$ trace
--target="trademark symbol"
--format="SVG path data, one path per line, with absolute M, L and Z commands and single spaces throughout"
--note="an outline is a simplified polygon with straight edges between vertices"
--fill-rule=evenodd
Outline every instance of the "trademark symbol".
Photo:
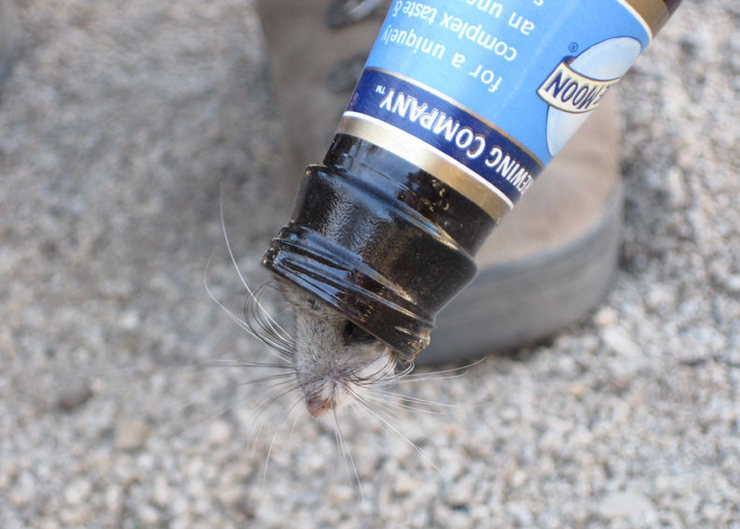
M 574 42 L 571 42 L 568 47 L 568 50 L 572 53 L 578 50 L 579 46 L 578 43 Z
M 375 89 L 375 92 L 382 95 L 385 94 L 386 88 L 385 86 L 381 85 L 377 85 Z

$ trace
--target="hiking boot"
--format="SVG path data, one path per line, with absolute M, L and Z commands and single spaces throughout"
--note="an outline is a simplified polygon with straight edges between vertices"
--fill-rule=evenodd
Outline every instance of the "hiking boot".
M 477 254 L 478 276 L 439 314 L 430 346 L 416 358 L 420 365 L 467 359 L 535 342 L 584 317 L 606 295 L 616 272 L 621 231 L 623 198 L 619 167 L 619 133 L 614 101 L 608 98 L 553 161 L 512 212 L 506 216 Z M 306 165 L 322 160 L 384 18 L 389 2 L 385 0 L 258 0 L 258 7 L 268 45 L 271 67 L 285 143 L 285 167 L 276 172 L 275 178 L 292 178 L 296 187 Z

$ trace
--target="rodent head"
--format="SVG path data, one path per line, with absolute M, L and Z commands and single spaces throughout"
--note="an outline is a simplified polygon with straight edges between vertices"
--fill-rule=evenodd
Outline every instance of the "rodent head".
M 304 397 L 307 409 L 312 416 L 319 417 L 331 410 L 362 397 L 363 389 L 373 383 L 393 375 L 396 368 L 395 358 L 390 347 L 348 320 L 336 310 L 315 296 L 286 281 L 280 281 L 283 293 L 294 309 L 295 319 L 295 341 L 294 364 L 297 383 Z

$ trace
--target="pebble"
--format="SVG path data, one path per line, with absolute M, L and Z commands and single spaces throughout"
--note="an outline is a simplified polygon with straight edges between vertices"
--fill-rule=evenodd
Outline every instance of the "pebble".
M 103 501 L 108 512 L 115 513 L 120 513 L 124 507 L 124 502 L 123 493 L 120 487 L 116 485 L 109 485 L 105 491 Z
M 405 472 L 401 471 L 395 477 L 393 489 L 396 494 L 403 495 L 407 495 L 411 494 L 418 488 L 419 484 L 412 476 Z
M 340 506 L 350 501 L 354 496 L 354 490 L 350 486 L 344 485 L 338 485 L 330 488 L 327 492 L 325 500 L 328 505 Z
M 61 526 L 57 520 L 49 518 L 45 518 L 40 522 L 39 527 L 39 529 L 61 529 Z
M 23 472 L 17 480 L 9 495 L 12 504 L 18 507 L 25 505 L 31 501 L 35 497 L 36 491 L 36 482 L 33 476 L 27 472 Z
M 445 495 L 445 502 L 452 507 L 466 506 L 470 503 L 473 497 L 475 486 L 473 479 L 466 477 L 452 485 Z
M 621 491 L 612 493 L 602 499 L 597 506 L 597 512 L 602 518 L 610 519 L 623 517 L 628 518 L 639 516 L 652 511 L 654 507 L 651 501 L 646 497 L 638 492 L 628 491 Z
M 217 495 L 220 502 L 224 505 L 229 507 L 237 505 L 245 499 L 245 491 L 244 487 L 235 486 L 231 486 L 219 490 Z
M 646 306 L 655 311 L 666 310 L 671 308 L 675 302 L 675 298 L 672 294 L 669 289 L 661 285 L 656 285 L 651 288 L 645 297 Z
M 64 498 L 67 504 L 74 506 L 82 504 L 89 496 L 92 490 L 92 485 L 88 480 L 78 479 L 69 484 L 65 489 L 64 494 Z
M 610 307 L 603 307 L 598 310 L 594 316 L 594 322 L 597 326 L 602 327 L 608 327 L 613 325 L 617 323 L 618 319 L 618 314 L 614 308 Z
M 57 407 L 65 412 L 69 412 L 81 406 L 89 400 L 94 395 L 88 380 L 72 378 L 60 393 L 57 398 Z
M 154 480 L 152 494 L 152 498 L 156 505 L 162 507 L 166 505 L 168 501 L 170 494 L 170 488 L 167 480 L 165 476 L 161 475 L 157 475 Z
M 131 331 L 135 330 L 139 326 L 140 322 L 140 318 L 139 313 L 133 310 L 130 310 L 123 313 L 120 318 L 119 322 L 122 328 Z
M 137 512 L 139 520 L 148 526 L 154 526 L 159 523 L 160 519 L 160 515 L 157 509 L 151 506 L 146 504 L 138 508 Z
M 115 424 L 114 445 L 117 450 L 128 451 L 134 451 L 142 448 L 146 442 L 149 435 L 150 429 L 146 423 L 138 419 L 121 419 Z
M 232 429 L 229 423 L 223 420 L 214 420 L 210 426 L 208 436 L 211 443 L 215 445 L 222 445 L 228 442 L 232 436 Z
M 608 327 L 602 331 L 601 335 L 606 345 L 619 355 L 630 357 L 635 357 L 641 354 L 641 350 L 625 330 L 619 327 Z
M 88 523 L 92 513 L 91 510 L 82 505 L 75 506 L 63 509 L 58 513 L 64 527 L 85 527 L 89 525 Z

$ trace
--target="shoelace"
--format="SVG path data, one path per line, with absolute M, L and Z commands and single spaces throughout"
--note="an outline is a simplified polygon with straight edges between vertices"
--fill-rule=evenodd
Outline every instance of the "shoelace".
M 332 29 L 337 29 L 362 20 L 373 14 L 380 6 L 386 3 L 385 0 L 334 0 L 328 6 L 324 14 L 324 21 L 327 26 Z

